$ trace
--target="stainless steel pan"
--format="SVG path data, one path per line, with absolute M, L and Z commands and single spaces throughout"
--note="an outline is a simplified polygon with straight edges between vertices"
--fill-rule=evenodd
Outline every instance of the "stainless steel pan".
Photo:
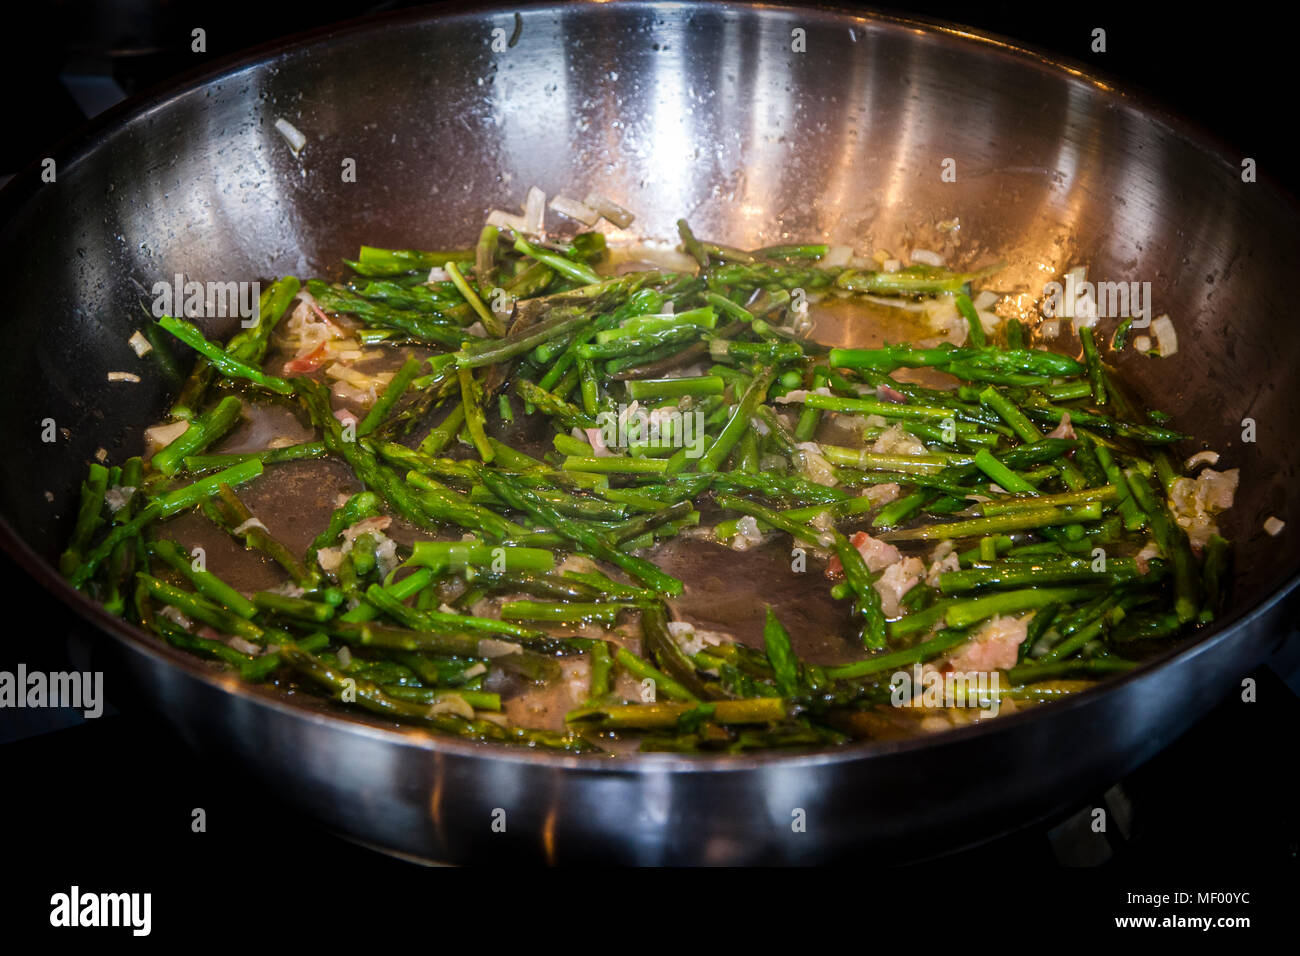
M 28 170 L 0 196 L 0 318 L 5 326 L 3 446 L 12 457 L 0 473 L 0 538 L 34 576 L 111 638 L 102 647 L 196 748 L 243 764 L 283 797 L 342 833 L 392 851 L 436 860 L 532 859 L 718 863 L 827 860 L 871 847 L 896 859 L 941 851 L 1020 823 L 1112 780 L 1164 747 L 1282 642 L 1294 622 L 1300 523 L 1295 506 L 1298 339 L 1288 328 L 1300 242 L 1295 203 L 1266 182 L 1242 183 L 1239 160 L 1198 131 L 1076 70 L 990 37 L 892 19 L 786 7 L 622 2 L 524 8 L 517 43 L 495 53 L 493 30 L 515 33 L 511 9 L 439 8 L 329 30 L 253 53 L 164 94 L 115 111 L 54 157 L 56 182 Z M 63 584 L 51 566 L 72 521 L 74 487 L 98 447 L 118 458 L 140 450 L 140 431 L 167 407 L 163 378 L 148 373 L 139 385 L 107 384 L 106 372 L 140 367 L 126 340 L 141 321 L 138 289 L 178 273 L 216 280 L 325 272 L 362 242 L 419 247 L 472 239 L 487 207 L 517 205 L 529 184 L 578 197 L 595 188 L 637 211 L 642 234 L 667 238 L 682 214 L 704 235 L 747 248 L 792 237 L 821 237 L 870 249 L 958 218 L 961 257 L 1007 260 L 997 286 L 1035 296 L 1048 276 L 1083 261 L 1095 277 L 1152 281 L 1157 309 L 1176 318 L 1182 350 L 1165 361 L 1126 357 L 1122 369 L 1143 394 L 1243 470 L 1231 532 L 1239 567 L 1231 613 L 1212 630 L 1132 674 L 1067 702 L 925 739 L 857 745 L 830 753 L 691 759 L 653 755 L 609 762 L 473 746 L 339 714 L 321 704 L 239 685 L 106 615 Z M 285 116 L 310 139 L 295 158 L 272 126 Z M 44 418 L 68 432 L 54 445 L 39 441 Z M 1290 523 L 1278 539 L 1259 530 L 1270 513 Z M 1259 441 L 1242 443 L 1242 419 L 1255 418 Z M 956 160 L 957 183 L 940 180 L 943 159 Z M 356 183 L 341 181 L 343 159 L 357 160 Z M 791 50 L 800 29 L 807 52 Z

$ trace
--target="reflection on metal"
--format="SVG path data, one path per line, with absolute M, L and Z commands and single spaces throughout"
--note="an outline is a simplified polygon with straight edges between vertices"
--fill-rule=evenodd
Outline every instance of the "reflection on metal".
M 1286 423 L 1300 419 L 1300 396 L 1289 380 L 1300 365 L 1300 337 L 1278 332 L 1292 301 L 1291 276 L 1300 251 L 1295 205 L 1264 182 L 1241 188 L 1235 163 L 1202 139 L 1077 71 L 966 32 L 792 8 L 625 2 L 526 7 L 518 45 L 494 56 L 487 41 L 499 11 L 408 11 L 240 61 L 215 79 L 160 97 L 60 154 L 57 190 L 22 177 L 0 194 L 0 311 L 11 361 L 0 423 L 5 435 L 30 434 L 31 423 L 52 415 L 72 436 L 30 469 L 0 469 L 0 539 L 22 565 L 112 637 L 123 668 L 190 741 L 238 760 L 304 812 L 366 843 L 426 859 L 751 863 L 858 858 L 866 849 L 901 861 L 970 842 L 1104 787 L 1162 748 L 1275 647 L 1300 558 L 1300 535 L 1262 536 L 1243 524 L 1224 529 L 1242 542 L 1233 616 L 1168 659 L 1069 701 L 919 740 L 869 742 L 830 753 L 684 757 L 653 754 L 595 760 L 473 745 L 405 731 L 266 688 L 230 688 L 201 663 L 160 646 L 68 590 L 49 562 L 61 548 L 83 466 L 100 445 L 128 455 L 170 402 L 166 379 L 151 373 L 129 391 L 105 384 L 139 318 L 136 283 L 178 273 L 236 280 L 336 270 L 361 242 L 404 247 L 472 242 L 487 209 L 517 207 L 529 184 L 576 197 L 593 188 L 638 213 L 635 233 L 667 239 L 683 214 L 700 235 L 748 248 L 801 236 L 854 245 L 857 253 L 924 244 L 935 223 L 960 219 L 956 264 L 1007 262 L 989 284 L 1030 305 L 1053 270 L 1082 261 L 1099 277 L 1152 280 L 1157 310 L 1175 316 L 1183 346 L 1170 361 L 1117 357 L 1145 400 L 1192 424 L 1214 449 L 1240 449 L 1240 418 Z M 1234 517 L 1273 513 L 1300 528 L 1288 484 L 1300 470 L 1300 444 L 1279 440 L 1250 446 Z M 283 114 L 314 144 L 295 161 L 270 127 Z M 358 158 L 357 182 L 341 183 L 337 163 L 342 155 Z M 807 832 L 792 834 L 787 803 L 799 799 Z M 806 28 L 808 53 L 789 53 L 792 27 Z M 939 162 L 958 158 L 958 182 L 940 182 Z M 490 832 L 493 808 L 508 810 L 507 833 Z

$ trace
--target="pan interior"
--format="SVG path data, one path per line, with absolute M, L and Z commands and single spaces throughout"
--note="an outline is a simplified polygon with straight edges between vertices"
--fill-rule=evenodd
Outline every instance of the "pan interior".
M 152 359 L 137 357 L 126 341 L 145 321 L 146 290 L 179 274 L 202 281 L 268 280 L 284 273 L 334 275 L 359 244 L 425 248 L 471 242 L 489 207 L 514 208 L 530 184 L 573 197 L 599 191 L 638 213 L 630 234 L 666 240 L 684 215 L 700 234 L 743 248 L 794 240 L 824 240 L 869 250 L 921 247 L 944 251 L 955 265 L 1006 263 L 988 285 L 1033 305 L 1045 281 L 1080 263 L 1096 278 L 1150 282 L 1156 313 L 1169 313 L 1179 329 L 1180 352 L 1160 361 L 1128 353 L 1118 363 L 1139 396 L 1242 470 L 1241 488 L 1223 531 L 1236 543 L 1235 613 L 1253 606 L 1295 574 L 1300 558 L 1296 533 L 1268 537 L 1261 526 L 1270 514 L 1300 528 L 1290 488 L 1300 452 L 1288 433 L 1300 410 L 1291 376 L 1300 361 L 1300 342 L 1279 328 L 1290 302 L 1289 270 L 1299 253 L 1294 205 L 1265 182 L 1243 183 L 1237 165 L 1190 132 L 1097 83 L 993 43 L 883 20 L 855 20 L 812 11 L 622 2 L 594 14 L 586 5 L 527 9 L 515 45 L 495 52 L 492 29 L 515 32 L 511 13 L 415 18 L 325 34 L 154 101 L 57 158 L 55 183 L 26 172 L 4 192 L 0 291 L 9 359 L 1 421 L 13 459 L 0 474 L 0 516 L 46 562 L 57 556 L 72 521 L 77 483 L 100 448 L 115 462 L 140 451 L 140 430 L 161 418 L 173 389 Z M 273 126 L 283 117 L 308 137 L 296 156 Z M 107 382 L 111 371 L 136 372 L 139 384 Z M 206 331 L 228 336 L 236 320 L 216 320 Z M 791 49 L 794 30 L 803 30 L 807 53 Z M 355 183 L 340 175 L 346 159 L 356 160 Z

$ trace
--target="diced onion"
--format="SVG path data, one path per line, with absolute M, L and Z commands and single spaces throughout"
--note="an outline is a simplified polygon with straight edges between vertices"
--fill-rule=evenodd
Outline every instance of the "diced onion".
M 128 340 L 129 344 L 138 357 L 142 357 L 152 351 L 153 346 L 141 332 L 137 329 Z
M 492 209 L 489 214 L 486 221 L 488 225 L 509 229 L 515 232 L 522 233 L 527 232 L 526 223 L 524 217 L 497 209 Z
M 944 257 L 933 251 L 926 249 L 913 249 L 910 256 L 911 262 L 937 267 L 941 267 L 945 265 L 945 261 Z
M 740 534 L 745 537 L 756 541 L 761 540 L 761 533 L 755 518 L 749 514 L 741 518 L 737 523 L 737 529 Z
M 1190 471 L 1195 469 L 1199 464 L 1217 465 L 1220 457 L 1217 452 L 1210 450 L 1205 450 L 1192 455 L 1185 462 L 1186 469 Z
M 107 373 L 107 380 L 110 382 L 120 382 L 139 383 L 141 380 L 139 375 L 133 373 L 122 371 L 111 371 Z
M 439 698 L 430 706 L 429 711 L 430 716 L 436 716 L 442 714 L 451 714 L 469 720 L 474 719 L 475 715 L 473 708 L 458 694 L 450 693 Z
M 319 549 L 317 553 L 317 562 L 324 571 L 331 573 L 336 572 L 341 565 L 344 556 L 341 547 L 328 547 Z
M 347 365 L 340 363 L 334 363 L 325 369 L 325 374 L 334 379 L 343 381 L 355 388 L 362 389 L 368 389 L 374 385 L 373 378 Z
M 307 137 L 287 120 L 283 118 L 278 118 L 274 125 L 288 143 L 295 157 L 298 155 L 307 142 Z
M 343 548 L 345 552 L 349 551 L 356 538 L 364 534 L 379 535 L 390 527 L 393 518 L 383 515 L 361 519 L 339 533 L 345 542 Z
M 253 528 L 257 528 L 265 532 L 269 531 L 266 527 L 260 520 L 255 517 L 251 517 L 233 529 L 233 534 L 240 535 Z
M 105 503 L 111 512 L 115 513 L 127 504 L 134 495 L 136 488 L 129 486 L 116 486 L 106 490 L 104 497 Z
M 395 571 L 401 562 L 396 553 L 396 543 L 386 536 L 380 535 L 381 539 L 375 550 L 376 565 L 382 577 L 386 579 Z
M 1266 533 L 1275 537 L 1281 533 L 1285 527 L 1285 522 L 1273 516 L 1269 516 L 1264 522 L 1263 527 Z
M 494 659 L 506 656 L 522 653 L 523 649 L 519 644 L 494 638 L 485 638 L 480 640 L 477 647 L 478 655 L 490 659 Z
M 531 186 L 527 192 L 523 209 L 523 217 L 526 231 L 531 234 L 539 234 L 543 231 L 546 202 L 546 194 L 536 186 Z
M 833 245 L 828 247 L 826 254 L 822 258 L 820 263 L 823 267 L 832 268 L 848 266 L 852 257 L 852 247 L 844 245 Z
M 552 210 L 566 217 L 583 223 L 588 226 L 595 225 L 600 217 L 600 213 L 588 205 L 567 197 L 557 195 L 550 201 L 549 205 Z
M 1138 335 L 1133 342 L 1133 347 L 1138 351 L 1144 353 L 1150 352 L 1152 347 L 1151 339 L 1145 335 Z
M 608 241 L 612 264 L 627 263 L 646 264 L 671 271 L 693 271 L 698 265 L 693 258 L 677 249 L 675 243 L 663 240 L 629 241 L 616 239 Z
M 1151 328 L 1156 338 L 1158 350 L 1161 357 L 1170 357 L 1178 351 L 1178 344 L 1177 335 L 1172 321 L 1168 315 L 1161 315 L 1152 321 Z
M 171 620 L 183 628 L 188 630 L 192 628 L 193 622 L 175 607 L 171 605 L 167 605 L 157 612 L 161 616 Z
M 232 635 L 226 640 L 226 644 L 233 649 L 241 653 L 252 656 L 258 656 L 261 652 L 261 648 L 257 645 L 237 635 Z
M 168 445 L 187 430 L 190 423 L 182 420 L 149 427 L 145 432 L 145 437 L 151 444 L 161 447 Z

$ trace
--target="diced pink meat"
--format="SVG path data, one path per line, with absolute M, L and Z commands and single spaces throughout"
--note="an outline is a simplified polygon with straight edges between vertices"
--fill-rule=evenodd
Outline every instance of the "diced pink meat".
M 978 630 L 971 641 L 955 652 L 947 661 L 951 669 L 960 672 L 974 672 L 1011 669 L 1017 663 L 1019 645 L 1025 640 L 1031 615 L 1020 617 L 1005 617 L 995 616 Z
M 890 544 L 873 538 L 865 532 L 859 531 L 852 536 L 850 541 L 862 556 L 869 570 L 874 573 L 900 561 L 900 553 L 897 548 Z
M 1073 440 L 1077 437 L 1072 427 L 1070 416 L 1068 411 L 1062 414 L 1062 418 L 1056 428 L 1045 437 L 1052 438 Z

